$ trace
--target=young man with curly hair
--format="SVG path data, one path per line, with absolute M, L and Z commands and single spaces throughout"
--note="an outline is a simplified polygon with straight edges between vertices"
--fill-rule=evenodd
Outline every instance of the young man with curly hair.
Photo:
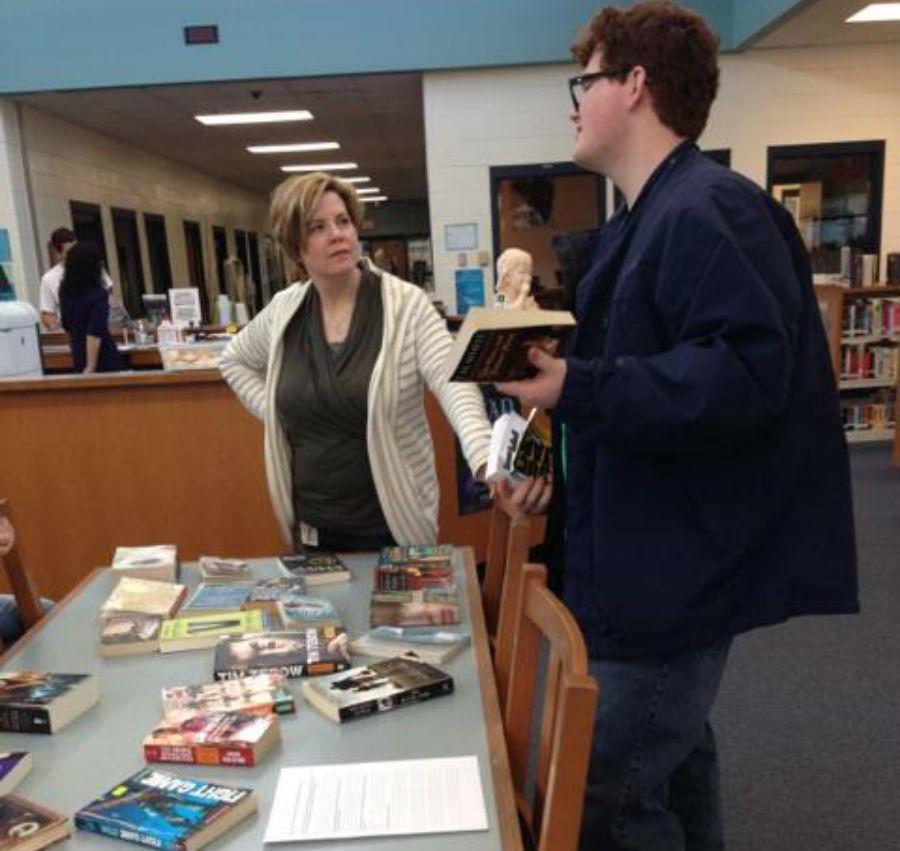
M 577 331 L 565 359 L 532 350 L 536 378 L 500 386 L 528 404 L 554 409 L 565 431 L 567 501 L 564 594 L 584 633 L 600 694 L 583 825 L 582 848 L 652 851 L 711 851 L 723 848 L 715 741 L 708 721 L 734 635 L 800 615 L 857 612 L 858 604 L 848 457 L 829 357 L 805 249 L 790 215 L 752 182 L 704 157 L 696 146 L 718 88 L 717 39 L 701 18 L 671 3 L 654 2 L 601 10 L 572 48 L 584 72 L 571 80 L 576 163 L 614 180 L 626 202 L 587 245 L 587 270 L 576 290 Z

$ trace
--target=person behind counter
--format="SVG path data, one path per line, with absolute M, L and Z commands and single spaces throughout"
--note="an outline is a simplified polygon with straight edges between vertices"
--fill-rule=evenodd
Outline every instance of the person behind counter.
M 389 544 L 424 544 L 436 541 L 439 492 L 432 445 L 422 398 L 423 383 L 434 392 L 459 439 L 470 469 L 480 471 L 487 459 L 491 433 L 480 391 L 473 385 L 447 383 L 445 361 L 452 342 L 445 325 L 422 290 L 361 259 L 358 235 L 362 207 L 351 185 L 320 172 L 288 179 L 275 190 L 270 211 L 272 230 L 290 259 L 304 267 L 309 279 L 281 291 L 224 350 L 221 371 L 243 404 L 264 423 L 266 468 L 271 499 L 284 539 L 296 549 L 366 550 Z
M 74 372 L 86 373 L 119 371 L 124 368 L 122 358 L 108 329 L 109 311 L 109 295 L 104 283 L 101 256 L 98 248 L 90 242 L 77 242 L 67 251 L 64 262 L 64 272 L 59 291 L 59 298 L 63 328 L 69 333 Z

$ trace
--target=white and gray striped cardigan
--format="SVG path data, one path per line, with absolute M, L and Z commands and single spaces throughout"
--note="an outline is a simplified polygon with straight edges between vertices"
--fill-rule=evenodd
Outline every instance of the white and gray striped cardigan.
M 367 447 L 374 483 L 386 521 L 395 540 L 402 545 L 436 542 L 439 492 L 431 437 L 424 410 L 423 380 L 435 394 L 460 441 L 466 460 L 473 472 L 487 461 L 491 433 L 481 394 L 475 385 L 446 382 L 446 360 L 452 341 L 444 322 L 422 290 L 373 266 L 369 267 L 382 279 L 383 337 L 368 389 Z M 287 325 L 304 299 L 310 283 L 296 283 L 275 295 L 269 304 L 227 346 L 221 360 L 221 372 L 244 406 L 264 423 L 265 466 L 272 505 L 286 544 L 290 546 L 294 524 L 289 443 L 277 417 L 275 395 L 283 357 L 283 336 Z

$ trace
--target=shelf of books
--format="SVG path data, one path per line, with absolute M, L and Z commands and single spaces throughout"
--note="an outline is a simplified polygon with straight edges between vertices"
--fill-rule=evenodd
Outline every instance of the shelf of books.
M 896 446 L 897 390 L 900 374 L 900 287 L 846 288 L 842 286 L 831 285 L 817 287 L 821 307 L 839 383 L 843 423 L 848 442 L 895 441 L 895 462 L 900 454 L 900 447 Z

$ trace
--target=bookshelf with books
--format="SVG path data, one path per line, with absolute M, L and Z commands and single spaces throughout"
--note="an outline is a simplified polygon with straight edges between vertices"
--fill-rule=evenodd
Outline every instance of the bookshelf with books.
M 817 293 L 826 329 L 839 388 L 844 427 L 848 442 L 894 441 L 894 463 L 900 463 L 897 428 L 897 389 L 900 376 L 900 287 L 892 286 L 849 288 L 838 285 L 818 285 Z

